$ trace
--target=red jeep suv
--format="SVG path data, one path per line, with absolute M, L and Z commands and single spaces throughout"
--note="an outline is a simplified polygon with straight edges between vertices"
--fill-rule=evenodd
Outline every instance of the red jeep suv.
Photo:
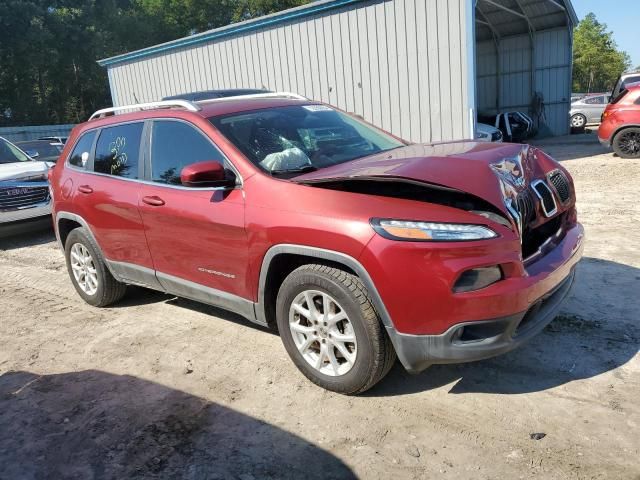
M 235 311 L 256 323 L 277 329 L 293 362 L 310 380 L 327 389 L 346 394 L 362 393 L 383 378 L 398 357 L 407 370 L 418 373 L 432 364 L 479 360 L 509 351 L 540 332 L 551 321 L 571 287 L 583 244 L 583 229 L 576 219 L 575 195 L 571 177 L 562 166 L 540 150 L 526 145 L 463 141 L 430 145 L 410 144 L 337 109 L 292 94 L 270 93 L 192 103 L 176 100 L 107 109 L 95 113 L 89 121 L 76 127 L 51 175 L 56 233 L 65 254 L 70 278 L 79 295 L 92 306 L 106 306 L 122 298 L 127 284 L 140 285 Z

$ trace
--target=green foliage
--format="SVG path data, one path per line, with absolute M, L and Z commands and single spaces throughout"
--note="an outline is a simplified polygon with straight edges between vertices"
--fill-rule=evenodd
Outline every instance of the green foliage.
M 95 110 L 111 105 L 106 70 L 96 64 L 97 60 L 237 22 L 307 3 L 310 0 L 0 0 L 0 126 L 60 123 L 75 123 L 83 121 Z
M 611 90 L 616 80 L 621 73 L 628 69 L 631 65 L 629 55 L 625 52 L 618 50 L 612 32 L 608 32 L 606 24 L 599 23 L 594 13 L 589 13 L 578 25 L 574 31 L 573 68 L 573 92 L 602 92 Z

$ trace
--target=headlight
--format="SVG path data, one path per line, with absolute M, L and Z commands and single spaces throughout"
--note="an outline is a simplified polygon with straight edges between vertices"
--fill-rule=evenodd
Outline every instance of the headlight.
M 371 223 L 375 231 L 383 237 L 395 240 L 418 241 L 468 241 L 488 239 L 498 237 L 497 233 L 485 226 L 469 224 L 443 223 L 400 220 L 384 219 L 372 219 Z

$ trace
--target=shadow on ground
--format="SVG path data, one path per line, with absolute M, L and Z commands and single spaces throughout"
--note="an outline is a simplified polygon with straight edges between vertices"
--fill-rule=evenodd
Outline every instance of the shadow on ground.
M 178 478 L 182 479 L 355 478 L 349 468 L 336 457 L 296 436 L 267 423 L 183 392 L 137 378 L 90 370 L 85 371 L 42 376 L 27 372 L 10 372 L 0 376 L 0 478 L 13 479 L 68 478 Z
M 563 385 L 572 381 L 589 378 L 614 370 L 630 361 L 639 351 L 640 341 L 638 297 L 640 282 L 640 269 L 605 260 L 586 258 L 579 263 L 574 287 L 560 314 L 542 333 L 518 349 L 496 358 L 467 364 L 449 365 L 434 365 L 418 375 L 408 374 L 398 362 L 388 376 L 365 395 L 373 397 L 403 395 L 442 387 L 451 384 L 449 394 L 477 393 L 517 394 L 541 391 Z
M 49 218 L 32 222 L 16 224 L 0 225 L 0 250 L 9 250 L 45 244 L 56 240 L 53 230 L 51 221 Z

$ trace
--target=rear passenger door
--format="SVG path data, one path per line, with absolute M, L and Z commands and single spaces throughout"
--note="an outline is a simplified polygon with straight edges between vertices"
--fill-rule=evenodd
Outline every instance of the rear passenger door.
M 135 283 L 143 283 L 154 286 L 153 266 L 144 233 L 142 220 L 137 206 L 141 184 L 139 182 L 143 169 L 143 163 L 141 153 L 141 141 L 145 126 L 144 122 L 135 122 L 106 127 L 96 130 L 92 137 L 82 137 L 74 149 L 68 163 L 74 171 L 74 195 L 73 199 L 74 211 L 88 223 L 105 257 L 120 276 Z M 88 147 L 89 138 L 94 142 Z
M 222 163 L 228 170 L 233 168 L 221 152 L 205 134 L 193 124 L 180 120 L 159 119 L 152 122 L 150 132 L 150 156 L 140 198 L 139 208 L 143 218 L 147 238 L 158 280 L 168 291 L 191 298 L 225 304 L 216 300 L 217 293 L 209 289 L 249 298 L 246 284 L 248 264 L 248 245 L 244 222 L 244 199 L 241 187 L 223 190 L 218 188 L 193 188 L 181 186 L 180 173 L 185 166 L 204 161 L 214 161 Z

